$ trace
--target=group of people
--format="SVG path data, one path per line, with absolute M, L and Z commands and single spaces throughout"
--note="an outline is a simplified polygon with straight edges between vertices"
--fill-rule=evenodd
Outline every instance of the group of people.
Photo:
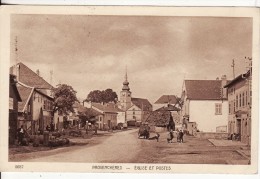
M 182 130 L 178 130 L 177 128 L 177 142 L 179 143 L 183 143 L 184 142 L 183 137 L 184 135 L 184 131 Z M 168 143 L 172 143 L 173 141 L 174 136 L 173 131 L 174 130 L 170 130 L 170 131 L 168 135 L 167 140 Z

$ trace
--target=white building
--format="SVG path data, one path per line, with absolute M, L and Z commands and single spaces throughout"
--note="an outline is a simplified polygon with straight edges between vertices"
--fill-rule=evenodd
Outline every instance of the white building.
M 183 84 L 182 93 L 182 99 L 183 103 L 182 114 L 184 122 L 190 134 L 192 134 L 197 131 L 204 132 L 227 132 L 228 116 L 228 108 L 227 93 L 224 87 L 227 82 L 226 77 L 224 74 L 220 80 L 216 79 L 217 80 L 185 80 Z

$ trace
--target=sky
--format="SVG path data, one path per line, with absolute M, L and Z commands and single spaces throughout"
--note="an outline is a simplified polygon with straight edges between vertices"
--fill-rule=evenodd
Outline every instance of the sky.
M 152 104 L 162 95 L 181 95 L 182 84 L 184 79 L 204 79 L 213 80 L 226 74 L 228 79 L 233 79 L 233 71 L 231 65 L 233 58 L 235 62 L 235 77 L 246 71 L 245 56 L 252 57 L 252 19 L 248 18 L 206 17 L 181 17 L 137 16 L 109 16 L 53 15 L 11 15 L 11 66 L 17 62 L 22 62 L 34 71 L 39 70 L 41 76 L 50 83 L 50 71 L 53 71 L 52 83 L 53 87 L 59 83 L 70 84 L 77 92 L 77 97 L 81 100 L 85 99 L 90 91 L 111 88 L 119 94 L 122 88 L 127 65 L 129 86 L 133 97 L 147 98 Z M 15 44 L 19 50 L 15 54 Z M 17 44 L 14 42 L 17 37 Z

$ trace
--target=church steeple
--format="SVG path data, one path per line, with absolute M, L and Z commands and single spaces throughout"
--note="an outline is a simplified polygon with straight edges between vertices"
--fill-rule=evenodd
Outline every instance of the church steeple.
M 122 108 L 125 112 L 130 106 L 131 108 L 131 92 L 129 87 L 129 83 L 127 77 L 127 69 L 126 67 L 125 79 L 123 83 L 122 91 L 120 92 L 120 96 L 121 110 Z
M 123 87 L 122 90 L 125 91 L 130 91 L 129 84 L 127 77 L 127 68 L 126 66 L 125 80 L 123 83 Z

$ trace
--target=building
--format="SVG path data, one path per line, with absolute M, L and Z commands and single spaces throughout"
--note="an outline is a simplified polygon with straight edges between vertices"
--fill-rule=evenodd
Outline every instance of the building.
M 88 108 L 83 106 L 84 104 L 83 102 L 83 105 L 78 102 L 76 102 L 73 106 L 74 112 L 70 112 L 68 116 L 68 121 L 71 125 L 76 126 L 76 125 L 80 127 L 85 127 L 85 125 L 93 124 L 93 125 L 97 124 L 98 128 L 101 129 L 103 128 L 103 114 L 100 112 L 92 108 Z
M 127 79 L 127 72 L 125 76 L 125 82 L 124 80 L 122 90 L 120 93 L 120 101 L 118 105 L 121 110 L 125 111 L 125 117 L 126 121 L 128 124 L 132 123 L 132 125 L 136 125 L 133 123 L 144 121 L 145 117 L 146 116 L 148 112 L 152 111 L 152 106 L 150 102 L 146 99 L 142 98 L 133 98 L 129 87 L 129 83 Z
M 182 128 L 182 124 L 181 109 L 179 108 L 174 105 L 169 104 L 166 106 L 164 106 L 154 111 L 169 111 L 173 119 L 174 124 L 175 128 L 181 129 Z
M 181 108 L 180 103 L 180 101 L 181 99 L 175 95 L 162 95 L 153 105 L 153 110 L 156 110 L 163 107 L 167 107 L 169 104 L 174 106 L 180 109 Z
M 29 133 L 35 133 L 39 130 L 44 130 L 47 125 L 50 125 L 50 121 L 53 119 L 52 110 L 53 99 L 52 94 L 53 86 L 44 80 L 40 75 L 39 69 L 35 72 L 21 62 L 11 67 L 10 68 L 10 74 L 16 75 L 18 83 L 17 87 L 19 92 L 22 99 L 22 102 L 18 104 L 18 127 L 23 124 Z
M 125 123 L 125 117 L 124 119 L 125 114 L 125 110 L 124 112 L 123 110 L 118 108 L 116 104 L 110 103 L 105 104 L 90 102 L 87 103 L 83 105 L 87 107 L 95 110 L 102 114 L 98 116 L 98 120 L 97 121 L 99 128 L 100 129 L 104 130 L 111 129 L 115 127 L 120 123 Z
M 22 99 L 22 102 L 18 104 L 18 127 L 22 125 L 23 125 L 29 134 L 36 134 L 38 130 L 39 131 L 43 131 L 45 130 L 47 125 L 51 126 L 50 125 L 52 118 L 52 110 L 53 98 L 47 95 L 41 91 L 36 89 L 36 88 L 28 86 L 18 82 L 19 84 L 17 87 Z
M 224 74 L 221 79 L 211 80 L 184 80 L 182 91 L 182 100 L 183 104 L 182 111 L 183 122 L 188 130 L 190 134 L 192 134 L 197 131 L 204 132 L 227 132 L 228 116 L 228 105 L 226 88 L 223 88 L 228 82 Z
M 10 74 L 9 77 L 9 144 L 14 144 L 15 142 L 17 132 L 18 116 L 18 102 L 22 102 L 22 100 L 19 93 L 16 84 L 17 86 L 16 76 Z
M 229 112 L 228 119 L 228 132 L 230 135 L 235 133 L 239 135 L 242 142 L 247 143 L 250 145 L 251 135 L 251 100 L 252 96 L 251 83 L 251 79 L 250 70 L 246 73 L 238 76 L 227 84 L 224 88 L 227 88 L 228 94 L 228 114 Z

